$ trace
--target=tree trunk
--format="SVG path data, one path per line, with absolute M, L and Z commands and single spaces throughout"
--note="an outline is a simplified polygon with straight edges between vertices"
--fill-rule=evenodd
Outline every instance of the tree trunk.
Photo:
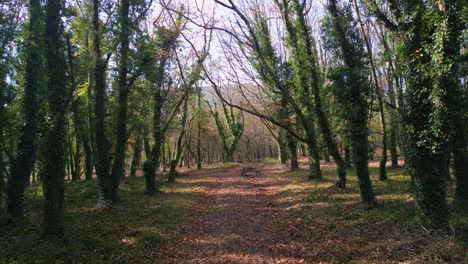
M 39 0 L 30 0 L 29 5 L 29 10 L 30 16 L 28 30 L 29 33 L 26 42 L 26 60 L 24 98 L 23 100 L 24 122 L 21 129 L 19 143 L 17 147 L 17 151 L 16 156 L 12 163 L 7 189 L 8 197 L 8 214 L 13 217 L 20 218 L 24 216 L 24 208 L 23 201 L 25 188 L 33 168 L 36 152 L 36 142 L 38 126 L 38 116 L 37 116 L 39 105 L 37 95 L 38 88 L 40 87 L 40 80 L 44 66 L 41 62 L 43 55 L 44 42 L 40 26 L 43 20 L 43 12 Z M 4 80 L 6 74 L 3 73 L 3 69 L 0 69 L 0 112 L 3 111 L 5 91 L 2 91 L 6 84 Z M 3 162 L 3 153 L 0 149 L 0 201 L 2 201 L 1 192 L 2 194 L 4 181 L 3 172 L 6 166 Z M 3 135 L 2 127 L 4 123 L 0 124 L 0 135 Z M 3 114 L 0 113 L 0 119 L 3 119 Z
M 125 157 L 127 146 L 128 137 L 127 134 L 127 124 L 128 98 L 129 88 L 127 82 L 129 51 L 129 37 L 130 33 L 129 22 L 129 16 L 130 0 L 121 0 L 120 21 L 121 25 L 120 36 L 120 42 L 121 46 L 120 50 L 119 75 L 118 85 L 119 93 L 118 121 L 117 130 L 117 135 L 115 155 L 111 175 L 113 202 L 117 201 L 117 193 L 120 180 L 125 177 Z
M 72 172 L 72 181 L 75 181 L 80 180 L 81 174 L 81 143 L 79 139 L 77 134 L 76 141 L 76 149 L 74 157 L 74 168 Z
M 462 31 L 465 27 L 460 15 L 463 9 L 460 1 L 452 0 L 445 0 L 440 3 L 439 8 L 443 15 L 443 19 L 444 23 L 440 24 L 443 36 L 447 38 L 442 40 L 440 45 L 444 50 L 443 68 L 438 72 L 445 73 L 440 75 L 441 78 L 440 85 L 446 89 L 449 94 L 447 102 L 450 116 L 452 144 L 453 144 L 452 150 L 454 158 L 454 171 L 456 182 L 455 204 L 467 207 L 468 197 L 468 158 L 466 136 L 466 126 L 467 98 L 463 95 L 464 90 L 460 85 L 460 52 Z
M 142 138 L 140 134 L 138 134 L 136 140 L 134 147 L 134 149 L 131 162 L 131 171 L 130 176 L 132 177 L 136 177 L 136 172 L 139 168 L 140 164 L 141 156 Z
M 297 140 L 291 135 L 290 134 L 287 138 L 290 156 L 290 170 L 293 171 L 299 169 L 298 159 L 297 152 Z
M 162 99 L 160 87 L 158 87 L 153 96 L 154 102 L 153 127 L 153 137 L 155 141 L 151 154 L 149 158 L 144 165 L 144 174 L 146 186 L 146 193 L 150 194 L 154 193 L 158 191 L 156 184 L 156 170 L 159 168 L 160 164 L 161 147 L 164 141 L 164 136 L 163 134 L 161 121 L 162 109 L 163 100 Z
M 93 160 L 92 162 L 93 157 L 88 135 L 88 131 L 86 131 L 85 135 L 84 133 L 83 143 L 85 155 L 85 179 L 88 180 L 92 180 L 93 166 Z
M 198 88 L 197 103 L 198 110 L 197 125 L 197 130 L 198 128 L 197 135 L 197 169 L 200 170 L 202 169 L 202 160 L 201 141 L 202 115 L 201 97 L 201 87 Z
M 392 67 L 388 67 L 387 77 L 388 89 L 390 100 L 390 105 L 389 109 L 390 117 L 390 148 L 391 164 L 393 168 L 397 168 L 399 166 L 398 163 L 397 140 L 397 135 L 398 125 L 400 121 L 397 115 L 396 106 L 395 90 L 393 83 L 394 78 L 393 77 L 393 72 L 391 68 Z
M 308 150 L 309 166 L 310 170 L 308 178 L 310 180 L 321 180 L 322 178 L 320 166 L 320 159 L 319 154 L 317 150 L 316 144 L 310 143 L 309 142 L 307 152 Z
M 67 90 L 65 68 L 66 68 L 62 50 L 60 46 L 62 33 L 60 28 L 61 20 L 61 10 L 62 4 L 60 0 L 48 0 L 46 8 L 47 12 L 46 19 L 46 46 L 48 78 L 49 107 L 53 122 L 47 134 L 47 146 L 45 164 L 45 171 L 47 172 L 44 176 L 43 186 L 44 198 L 44 219 L 43 224 L 44 230 L 44 234 L 59 237 L 63 237 L 64 227 L 63 214 L 64 192 L 64 176 L 66 160 L 64 154 L 65 132 L 65 117 Z
M 332 18 L 332 24 L 336 39 L 340 47 L 344 63 L 346 67 L 353 70 L 350 76 L 347 76 L 350 80 L 345 88 L 348 90 L 346 98 L 341 98 L 340 100 L 347 111 L 352 111 L 352 114 L 347 113 L 346 118 L 349 123 L 348 133 L 353 162 L 356 168 L 356 172 L 358 179 L 361 202 L 371 206 L 375 206 L 375 200 L 368 169 L 368 149 L 369 145 L 368 138 L 369 130 L 367 126 L 368 106 L 366 95 L 370 89 L 366 83 L 365 76 L 363 76 L 365 66 L 360 56 L 358 44 L 352 42 L 357 40 L 350 39 L 352 33 L 345 23 L 352 23 L 353 21 L 346 22 L 341 19 L 342 13 L 337 6 L 336 0 L 329 0 L 327 8 Z
M 379 164 L 380 171 L 379 176 L 379 180 L 383 181 L 387 180 L 386 165 L 387 159 L 387 137 L 385 116 L 384 109 L 382 90 L 379 84 L 374 62 L 373 55 L 372 47 L 367 33 L 364 28 L 361 18 L 360 11 L 357 5 L 357 1 L 353 0 L 355 11 L 357 15 L 357 20 L 360 26 L 361 32 L 365 43 L 370 64 L 371 72 L 372 72 L 371 79 L 374 83 L 375 92 L 377 96 L 378 102 L 380 122 L 381 126 L 382 140 L 382 158 Z
M 94 39 L 93 43 L 94 47 L 95 63 L 95 134 L 96 148 L 95 152 L 96 160 L 96 172 L 100 188 L 99 207 L 105 207 L 113 203 L 116 198 L 116 194 L 114 191 L 113 182 L 110 173 L 109 146 L 106 136 L 106 124 L 105 126 L 106 110 L 105 104 L 106 100 L 106 78 L 105 74 L 106 68 L 106 63 L 102 58 L 100 40 L 99 0 L 93 0 L 93 19 Z
M 323 151 L 324 161 L 327 162 L 331 162 L 327 148 L 324 148 Z

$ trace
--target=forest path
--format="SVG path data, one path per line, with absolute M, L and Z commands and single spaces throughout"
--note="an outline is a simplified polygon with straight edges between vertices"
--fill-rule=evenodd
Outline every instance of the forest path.
M 190 211 L 186 222 L 177 230 L 175 237 L 164 245 L 158 256 L 154 256 L 154 263 L 307 263 L 301 257 L 306 249 L 299 216 L 289 206 L 287 199 L 282 198 L 280 194 L 280 188 L 286 185 L 290 180 L 280 177 L 276 177 L 271 174 L 274 170 L 282 170 L 277 166 L 268 166 L 268 169 L 260 169 L 263 175 L 256 177 L 250 174 L 248 178 L 239 176 L 244 165 L 240 165 L 231 168 L 219 169 L 199 174 L 194 174 L 188 177 L 195 184 L 203 184 L 206 188 L 205 198 Z

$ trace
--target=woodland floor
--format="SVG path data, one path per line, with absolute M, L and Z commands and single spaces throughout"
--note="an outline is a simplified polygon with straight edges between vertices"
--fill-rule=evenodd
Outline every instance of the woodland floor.
M 379 206 L 370 210 L 359 204 L 356 178 L 350 169 L 348 189 L 340 190 L 333 187 L 334 176 L 333 163 L 323 163 L 324 180 L 320 182 L 307 182 L 307 171 L 288 172 L 286 167 L 269 162 L 251 164 L 234 164 L 198 171 L 185 171 L 176 185 L 164 185 L 161 194 L 154 196 L 141 195 L 144 183 L 141 177 L 121 186 L 121 206 L 104 211 L 94 209 L 96 187 L 95 181 L 87 182 L 69 183 L 67 187 L 67 236 L 64 242 L 44 242 L 39 234 L 41 192 L 39 185 L 30 189 L 27 198 L 29 223 L 11 229 L 0 227 L 0 232 L 6 236 L 0 239 L 0 263 L 226 263 L 468 263 L 468 216 L 464 213 L 452 213 L 453 231 L 446 233 L 429 233 L 413 221 L 414 215 L 409 180 L 402 168 L 388 170 L 389 181 L 377 182 L 378 168 L 370 168 Z M 246 166 L 255 166 L 263 175 L 242 177 L 240 171 Z M 449 189 L 449 203 L 453 189 L 452 185 Z

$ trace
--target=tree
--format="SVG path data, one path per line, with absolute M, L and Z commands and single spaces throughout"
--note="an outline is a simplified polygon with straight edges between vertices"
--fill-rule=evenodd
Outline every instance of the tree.
M 62 10 L 62 2 L 59 0 L 48 0 L 46 6 L 46 21 L 45 25 L 46 53 L 48 76 L 48 100 L 51 119 L 49 130 L 47 133 L 47 144 L 45 164 L 45 173 L 43 182 L 44 200 L 44 234 L 58 237 L 63 236 L 64 229 L 63 214 L 64 192 L 64 177 L 66 160 L 64 154 L 65 132 L 65 114 L 67 106 L 68 89 L 65 71 L 66 67 L 62 42 L 61 16 Z
M 235 107 L 248 113 L 255 115 L 287 130 L 295 137 L 308 145 L 309 163 L 310 169 L 309 180 L 320 180 L 322 177 L 320 166 L 320 157 L 317 146 L 317 140 L 314 121 L 313 123 L 313 106 L 308 97 L 310 94 L 305 79 L 306 75 L 294 75 L 295 85 L 300 89 L 298 93 L 294 94 L 291 91 L 289 86 L 282 82 L 280 74 L 275 67 L 274 60 L 274 54 L 263 52 L 261 36 L 268 36 L 265 34 L 258 34 L 256 22 L 261 26 L 261 20 L 259 14 L 255 12 L 255 17 L 257 21 L 250 20 L 239 8 L 233 1 L 229 0 L 228 4 L 222 1 L 214 1 L 224 7 L 234 12 L 246 28 L 241 30 L 246 34 L 240 35 L 226 29 L 222 30 L 226 32 L 239 43 L 245 44 L 241 46 L 242 54 L 250 52 L 258 63 L 264 66 L 261 75 L 264 75 L 263 79 L 273 83 L 268 87 L 273 87 L 286 99 L 298 121 L 304 134 L 296 130 L 289 124 L 283 120 L 278 120 L 271 115 L 260 113 L 256 108 L 251 109 L 228 102 L 222 95 L 218 85 L 209 75 L 205 69 L 207 75 L 207 79 L 214 88 L 217 94 L 225 103 L 231 107 Z M 250 100 L 244 96 L 247 101 Z
M 98 178 L 100 189 L 99 205 L 103 207 L 107 206 L 117 199 L 116 189 L 109 173 L 110 163 L 109 156 L 109 143 L 106 137 L 106 127 L 105 123 L 106 109 L 105 105 L 106 99 L 106 81 L 105 74 L 108 59 L 106 60 L 102 57 L 101 48 L 101 39 L 100 32 L 101 23 L 99 17 L 100 8 L 98 0 L 93 0 L 93 38 L 94 58 L 95 62 L 94 69 L 94 79 L 95 83 L 94 87 L 95 91 L 95 134 L 96 148 L 95 152 L 96 172 Z M 111 58 L 109 54 L 107 58 Z
M 13 57 L 13 45 L 11 45 L 15 40 L 18 30 L 18 26 L 20 25 L 21 11 L 23 3 L 19 1 L 9 1 L 0 3 L 0 142 L 3 142 L 0 146 L 0 210 L 3 209 L 3 195 L 5 188 L 5 179 L 8 174 L 8 166 L 7 158 L 11 160 L 12 158 L 6 146 L 7 138 L 4 133 L 10 122 L 9 118 L 7 116 L 7 108 L 6 106 L 10 101 L 8 97 L 9 92 L 8 90 L 9 86 L 7 79 L 11 71 L 11 65 Z
M 371 42 L 368 34 L 365 30 L 361 17 L 361 14 L 357 2 L 357 0 L 353 0 L 354 9 L 357 16 L 357 21 L 361 30 L 361 35 L 366 47 L 366 53 L 368 57 L 371 71 L 371 78 L 377 98 L 381 128 L 382 138 L 382 158 L 380 162 L 380 169 L 379 180 L 383 181 L 387 180 L 386 166 L 387 160 L 387 138 L 386 119 L 384 110 L 384 106 L 383 93 L 379 83 L 378 77 L 376 71 L 376 66 L 374 60 Z
M 168 182 L 173 183 L 175 183 L 176 172 L 176 168 L 177 164 L 181 158 L 183 148 L 183 144 L 182 140 L 183 140 L 186 133 L 186 129 L 188 113 L 188 103 L 189 99 L 187 96 L 184 101 L 182 110 L 181 123 L 180 132 L 178 136 L 176 148 L 173 155 L 173 159 L 170 160 L 170 168 L 168 176 Z
M 339 152 L 326 115 L 322 108 L 322 102 L 320 92 L 320 75 L 315 47 L 315 43 L 306 21 L 306 13 L 305 9 L 307 1 L 301 3 L 297 0 L 292 1 L 292 8 L 296 17 L 296 23 L 293 24 L 288 13 L 289 11 L 289 5 L 287 0 L 283 0 L 282 5 L 277 2 L 280 6 L 287 33 L 288 41 L 286 42 L 293 55 L 293 68 L 297 74 L 301 75 L 301 89 L 306 89 L 300 94 L 304 94 L 309 88 L 313 96 L 315 114 L 329 153 L 332 155 L 337 165 L 337 175 L 336 186 L 340 188 L 345 188 L 346 184 L 346 172 L 345 163 Z
M 130 87 L 128 77 L 129 60 L 130 30 L 129 12 L 130 6 L 130 0 L 122 0 L 120 8 L 120 31 L 119 35 L 120 47 L 118 87 L 119 93 L 119 98 L 118 117 L 116 147 L 111 174 L 113 193 L 117 193 L 117 189 L 121 178 L 125 177 L 125 152 L 126 152 L 128 136 L 127 135 L 127 129 L 128 95 Z
M 169 122 L 164 123 L 162 110 L 165 102 L 165 97 L 170 89 L 163 91 L 166 85 L 171 86 L 167 82 L 166 69 L 177 43 L 176 42 L 180 34 L 182 21 L 180 17 L 172 28 L 167 28 L 160 25 L 156 32 L 156 59 L 154 63 L 146 68 L 145 74 L 149 81 L 153 83 L 153 134 L 154 144 L 151 148 L 150 154 L 144 164 L 144 174 L 147 194 L 152 194 L 158 191 L 156 184 L 156 170 L 159 169 L 160 163 L 161 150 L 164 140 L 164 135 L 168 127 Z M 175 106 L 168 119 L 170 121 L 184 100 L 180 100 Z
M 203 112 L 202 103 L 201 96 L 202 98 L 201 91 L 201 87 L 198 87 L 197 92 L 197 169 L 200 170 L 202 169 L 202 155 L 201 144 L 202 122 Z
M 362 41 L 355 30 L 353 18 L 349 6 L 342 8 L 339 7 L 336 0 L 329 0 L 327 7 L 330 16 L 331 30 L 329 33 L 329 44 L 335 47 L 335 56 L 340 56 L 343 60 L 341 66 L 337 67 L 331 74 L 330 78 L 334 81 L 335 94 L 342 109 L 341 113 L 347 124 L 346 132 L 349 143 L 353 163 L 355 167 L 359 182 L 359 186 L 361 201 L 370 206 L 375 205 L 375 199 L 369 174 L 368 165 L 368 151 L 369 147 L 368 138 L 369 130 L 367 126 L 368 106 L 367 100 L 370 92 L 370 87 L 367 81 L 367 73 L 366 66 L 363 59 L 365 55 L 363 50 Z
M 380 6 L 373 1 L 371 6 L 376 17 L 390 30 L 398 33 L 401 42 L 406 42 L 402 47 L 406 75 L 405 82 L 406 86 L 405 97 L 406 114 L 404 118 L 408 136 L 405 148 L 408 170 L 412 178 L 413 187 L 415 192 L 415 204 L 418 220 L 425 225 L 435 227 L 448 226 L 448 210 L 446 202 L 446 179 L 448 172 L 447 160 L 450 150 L 448 144 L 452 135 L 460 133 L 455 129 L 457 122 L 463 119 L 458 111 L 453 111 L 452 106 L 456 108 L 460 106 L 457 102 L 461 95 L 457 86 L 459 85 L 457 61 L 459 57 L 459 26 L 458 21 L 460 6 L 459 1 L 440 1 L 433 4 L 416 1 L 406 2 L 397 7 L 394 2 L 389 3 L 391 18 L 381 10 Z M 462 177 L 466 178 L 466 170 Z
M 223 114 L 225 123 L 221 118 L 215 102 L 213 107 L 208 103 L 211 112 L 216 124 L 220 138 L 221 138 L 222 146 L 225 152 L 225 157 L 227 162 L 234 162 L 234 153 L 237 147 L 238 142 L 242 135 L 244 131 L 244 120 L 243 113 L 244 112 L 240 111 L 236 114 L 232 106 L 228 106 L 221 100 L 221 105 L 223 110 Z
M 462 5 L 460 1 L 448 0 L 439 2 L 439 10 L 440 22 L 436 38 L 437 44 L 440 53 L 433 56 L 440 74 L 435 76 L 437 76 L 436 85 L 441 89 L 447 89 L 446 97 L 449 115 L 451 132 L 450 145 L 452 145 L 452 151 L 454 158 L 454 172 L 456 179 L 456 183 L 455 204 L 462 205 L 468 201 L 468 158 L 466 136 L 466 119 L 465 115 L 467 111 L 466 105 L 466 99 L 463 95 L 463 91 L 460 82 L 460 66 L 461 58 L 460 53 L 462 29 L 467 27 L 463 25 L 461 17 Z
M 43 10 L 39 0 L 31 0 L 29 3 L 29 20 L 25 51 L 26 51 L 25 82 L 23 105 L 23 118 L 24 122 L 21 130 L 20 141 L 17 147 L 16 157 L 11 166 L 10 178 L 8 180 L 8 211 L 9 215 L 15 218 L 19 218 L 23 217 L 24 211 L 23 201 L 25 188 L 29 181 L 35 158 L 37 145 L 36 140 L 38 136 L 38 116 L 39 109 L 38 94 L 39 86 L 44 85 L 44 44 L 43 33 L 44 25 Z

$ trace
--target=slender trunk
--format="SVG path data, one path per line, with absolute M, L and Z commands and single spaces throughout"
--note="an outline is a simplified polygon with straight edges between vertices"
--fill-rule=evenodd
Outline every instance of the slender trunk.
M 201 138 L 202 118 L 202 114 L 201 95 L 201 88 L 200 86 L 198 90 L 197 103 L 198 110 L 197 125 L 197 130 L 198 128 L 197 135 L 197 169 L 200 170 L 202 169 L 202 159 L 201 142 Z
M 132 177 L 136 177 L 136 172 L 139 168 L 140 164 L 141 156 L 142 138 L 140 134 L 138 134 L 136 140 L 134 147 L 134 149 L 131 162 L 131 171 L 130 176 Z
M 162 151 L 161 149 L 162 155 L 162 166 L 163 172 L 167 172 L 167 168 L 168 164 L 167 161 L 169 157 L 170 160 L 170 149 L 165 149 L 168 147 L 168 143 L 167 142 L 163 142 L 162 147 Z
M 93 43 L 94 47 L 95 65 L 95 133 L 96 149 L 95 151 L 96 161 L 95 165 L 100 189 L 99 206 L 101 207 L 105 207 L 111 204 L 116 197 L 114 191 L 112 178 L 110 176 L 109 143 L 106 137 L 106 124 L 105 126 L 106 110 L 105 102 L 106 100 L 106 78 L 105 74 L 106 68 L 106 63 L 102 58 L 100 40 L 99 0 L 93 0 L 93 21 L 94 39 Z
M 348 168 L 352 168 L 352 164 L 350 151 L 348 146 L 346 144 L 344 147 L 344 152 L 346 167 Z
M 120 20 L 121 24 L 120 39 L 121 48 L 120 49 L 119 78 L 118 82 L 119 96 L 118 121 L 117 130 L 117 135 L 115 155 L 111 173 L 112 191 L 112 199 L 114 203 L 117 199 L 117 195 L 120 179 L 125 178 L 125 156 L 128 138 L 127 133 L 127 124 L 128 98 L 129 88 L 127 82 L 129 51 L 129 37 L 130 33 L 129 22 L 129 16 L 130 0 L 121 0 Z
M 87 130 L 84 135 L 83 141 L 83 145 L 85 154 L 85 179 L 87 180 L 91 180 L 93 171 L 92 153 Z
M 361 15 L 356 0 L 353 0 L 354 8 L 357 15 L 357 20 L 360 27 L 363 38 L 366 46 L 367 52 L 368 57 L 372 74 L 371 76 L 374 84 L 375 92 L 377 96 L 378 101 L 379 113 L 381 127 L 382 141 L 382 158 L 379 165 L 380 171 L 379 176 L 379 180 L 383 181 L 387 180 L 386 165 L 387 159 L 387 137 L 385 116 L 383 99 L 382 90 L 379 84 L 374 62 L 373 55 L 372 47 L 367 33 L 364 28 L 364 26 L 361 19 Z
M 316 146 L 317 146 L 314 140 L 311 140 L 312 143 L 308 143 L 308 147 L 307 149 L 309 161 L 309 166 L 310 170 L 308 178 L 310 180 L 321 180 L 322 176 L 320 166 L 320 159 L 318 151 Z
M 286 164 L 288 159 L 289 136 L 290 136 L 285 129 L 281 128 L 278 128 L 278 140 L 279 158 L 280 164 Z
M 76 142 L 76 151 L 74 157 L 75 158 L 74 163 L 75 167 L 74 170 L 74 174 L 72 174 L 72 179 L 73 181 L 80 180 L 81 174 L 81 143 L 78 139 Z
M 397 126 L 399 122 L 399 118 L 397 116 L 396 109 L 396 104 L 395 91 L 393 83 L 393 73 L 390 66 L 388 67 L 387 76 L 387 80 L 389 96 L 390 105 L 389 109 L 390 117 L 390 138 L 389 142 L 390 144 L 390 148 L 391 164 L 393 168 L 397 168 L 398 166 L 397 138 L 397 130 L 398 130 Z
M 143 138 L 144 148 L 146 159 L 149 159 L 151 155 L 151 147 L 149 141 L 148 136 L 145 135 Z
M 246 142 L 247 158 L 250 163 L 252 159 L 252 153 L 251 155 L 252 151 L 251 152 L 250 138 L 247 136 L 244 137 L 248 140 Z
M 160 87 L 158 87 L 153 96 L 154 102 L 153 125 L 153 137 L 155 141 L 154 145 L 149 158 L 144 165 L 144 173 L 146 185 L 146 193 L 150 194 L 154 193 L 158 191 L 156 184 L 156 170 L 159 169 L 160 163 L 160 157 L 161 153 L 162 145 L 164 141 L 164 137 L 162 129 L 161 119 L 162 111 L 162 106 L 163 102 Z
M 323 154 L 325 163 L 326 162 L 331 162 L 327 148 L 323 148 Z
M 75 173 L 74 168 L 75 170 L 75 165 L 74 161 L 75 161 L 74 157 L 73 144 L 72 136 L 70 126 L 70 122 L 67 122 L 67 130 L 66 128 L 68 151 L 68 173 L 67 177 L 68 181 L 74 180 L 74 175 Z
M 288 135 L 288 137 L 287 138 L 290 156 L 290 170 L 293 171 L 299 169 L 298 159 L 297 152 L 297 141 L 292 135 Z

